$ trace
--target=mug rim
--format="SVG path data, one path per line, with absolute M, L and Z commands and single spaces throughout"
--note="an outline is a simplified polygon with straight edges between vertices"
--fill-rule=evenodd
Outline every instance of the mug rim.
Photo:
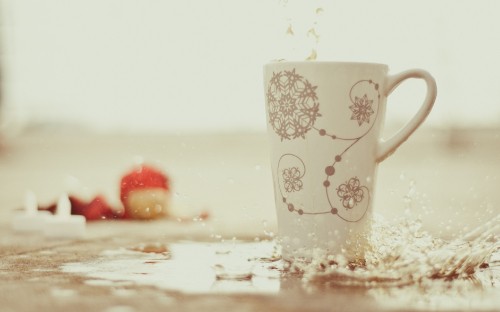
M 281 64 L 288 65 L 302 65 L 309 64 L 314 65 L 312 64 L 319 65 L 330 65 L 353 66 L 368 66 L 383 67 L 388 69 L 390 67 L 386 64 L 373 62 L 355 62 L 333 61 L 291 61 L 281 60 L 277 60 L 275 61 L 271 61 L 265 64 L 264 67 L 272 66 Z

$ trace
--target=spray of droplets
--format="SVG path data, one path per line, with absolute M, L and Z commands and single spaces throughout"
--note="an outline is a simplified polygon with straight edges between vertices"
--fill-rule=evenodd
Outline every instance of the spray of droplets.
M 378 216 L 374 219 L 370 239 L 370 248 L 366 253 L 363 260 L 355 262 L 349 261 L 342 255 L 328 255 L 322 250 L 312 250 L 311 261 L 303 262 L 297 261 L 291 264 L 290 270 L 303 273 L 305 283 L 334 286 L 381 287 L 415 285 L 420 285 L 437 280 L 446 281 L 469 280 L 477 280 L 477 273 L 486 268 L 493 269 L 500 265 L 494 258 L 498 258 L 500 251 L 499 235 L 500 231 L 500 216 L 496 216 L 488 222 L 452 241 L 448 241 L 434 237 L 422 229 L 421 224 L 418 220 L 409 220 L 405 219 L 395 223 L 389 223 Z M 497 286 L 500 282 L 499 277 L 492 276 L 487 282 Z
M 318 21 L 324 13 L 324 9 L 320 0 L 308 2 L 306 8 L 303 7 L 305 2 L 285 0 L 278 0 L 284 15 L 284 33 L 286 37 L 287 50 L 283 56 L 293 58 L 304 59 L 309 61 L 313 61 L 317 59 L 317 55 L 318 45 L 320 41 L 320 36 L 318 30 Z

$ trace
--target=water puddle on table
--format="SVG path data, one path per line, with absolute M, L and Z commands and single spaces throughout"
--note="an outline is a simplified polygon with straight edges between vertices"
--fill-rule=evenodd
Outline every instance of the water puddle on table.
M 275 243 L 267 241 L 253 242 L 232 241 L 215 243 L 185 241 L 168 244 L 165 248 L 158 247 L 162 252 L 150 251 L 155 249 L 149 244 L 104 251 L 95 260 L 88 262 L 66 264 L 61 268 L 65 272 L 78 273 L 90 278 L 90 283 L 96 284 L 95 279 L 109 281 L 106 285 L 111 286 L 113 282 L 120 284 L 131 282 L 140 285 L 156 286 L 162 289 L 192 293 L 228 292 L 235 293 L 241 292 L 252 293 L 277 293 L 280 289 L 281 261 L 275 257 Z
M 280 260 L 278 244 L 273 241 L 243 241 L 203 242 L 183 241 L 172 243 L 152 243 L 104 251 L 95 260 L 78 263 L 69 263 L 62 266 L 62 271 L 82 275 L 88 278 L 87 284 L 97 286 L 110 286 L 147 285 L 166 290 L 188 293 L 256 293 L 272 295 L 292 288 L 301 290 L 303 294 L 314 293 L 336 293 L 340 289 L 369 295 L 382 305 L 399 307 L 409 305 L 416 308 L 452 308 L 473 307 L 477 310 L 496 309 L 500 304 L 500 246 L 498 238 L 500 224 L 498 216 L 478 228 L 451 241 L 446 241 L 432 236 L 421 229 L 421 224 L 416 221 L 402 221 L 398 223 L 389 223 L 375 219 L 371 240 L 371 248 L 362 262 L 351 263 L 340 255 L 334 256 L 324 254 L 320 251 L 312 251 L 312 261 L 290 263 Z

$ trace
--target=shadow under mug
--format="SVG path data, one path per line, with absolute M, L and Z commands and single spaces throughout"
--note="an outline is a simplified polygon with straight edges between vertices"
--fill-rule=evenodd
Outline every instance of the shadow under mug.
M 279 238 L 284 259 L 309 258 L 314 248 L 320 248 L 331 254 L 343 253 L 350 260 L 362 259 L 368 244 L 368 238 L 371 228 L 373 196 L 378 163 L 393 153 L 418 127 L 426 118 L 433 106 L 437 92 L 436 82 L 428 72 L 417 69 L 410 70 L 394 75 L 388 75 L 388 65 L 369 63 L 310 62 L 275 62 L 264 65 L 265 98 L 269 139 L 271 148 L 271 164 L 275 196 Z M 387 96 L 403 81 L 409 78 L 423 79 L 427 86 L 427 94 L 421 107 L 414 117 L 390 139 L 384 140 L 380 136 L 385 114 Z

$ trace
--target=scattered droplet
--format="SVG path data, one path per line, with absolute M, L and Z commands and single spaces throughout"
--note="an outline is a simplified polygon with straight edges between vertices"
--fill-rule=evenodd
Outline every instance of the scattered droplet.
M 135 155 L 132 160 L 135 166 L 136 165 L 138 166 L 144 164 L 144 160 L 145 161 L 143 156 L 141 155 Z
M 237 281 L 251 280 L 253 276 L 253 272 L 246 270 L 242 270 L 238 271 L 233 269 L 233 271 L 229 270 L 224 266 L 221 264 L 217 264 L 213 266 L 215 273 L 215 275 L 217 280 L 239 280 Z
M 130 250 L 142 252 L 147 253 L 168 254 L 169 253 L 169 249 L 168 248 L 165 244 L 161 243 L 149 243 L 147 244 L 142 244 L 138 246 L 130 248 Z
M 308 61 L 313 61 L 317 59 L 317 54 L 315 49 L 314 48 L 311 52 L 311 54 L 305 59 Z
M 404 181 L 406 178 L 406 176 L 404 172 L 402 172 L 399 177 L 401 181 Z
M 319 36 L 314 28 L 312 28 L 308 30 L 307 35 L 308 37 L 312 37 L 314 38 L 316 43 L 320 42 L 319 41 Z M 316 55 L 315 58 L 313 59 L 316 59 Z

